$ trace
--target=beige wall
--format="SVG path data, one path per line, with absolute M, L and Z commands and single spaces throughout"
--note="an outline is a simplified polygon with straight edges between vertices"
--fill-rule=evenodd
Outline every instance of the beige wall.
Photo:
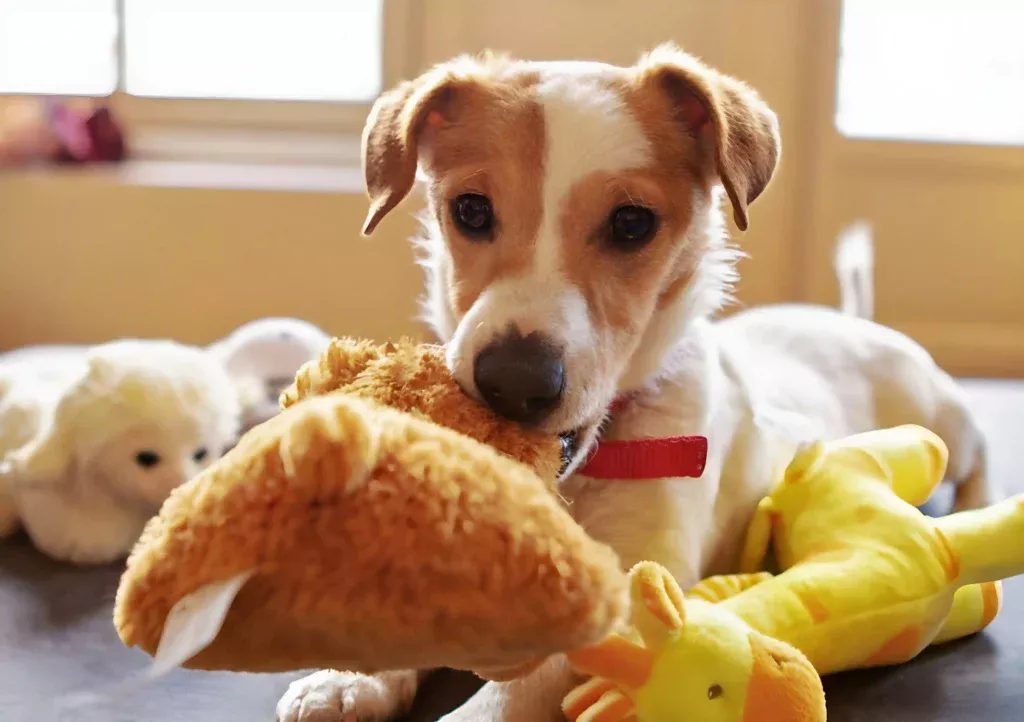
M 361 193 L 331 194 L 183 189 L 137 186 L 99 172 L 55 172 L 0 176 L 0 348 L 50 341 L 96 341 L 120 335 L 168 336 L 191 341 L 207 341 L 246 320 L 272 313 L 306 317 L 335 333 L 364 334 L 381 338 L 420 330 L 413 317 L 420 282 L 406 238 L 415 227 L 407 215 L 391 214 L 371 241 L 358 237 L 366 205 Z M 642 50 L 672 39 L 758 86 L 783 117 L 794 117 L 799 87 L 787 81 L 798 59 L 792 44 L 782 44 L 766 61 L 734 38 L 760 31 L 784 32 L 798 3 L 775 2 L 776 12 L 755 1 L 707 3 L 694 0 L 599 0 L 528 0 L 516 4 L 470 0 L 432 0 L 423 31 L 421 67 L 463 52 L 489 47 L 531 57 L 589 57 L 620 63 L 634 62 Z M 795 182 L 793 149 L 771 191 L 753 210 L 751 230 L 742 241 L 755 260 L 744 264 L 743 300 L 755 304 L 787 297 L 789 283 L 785 241 L 795 233 L 787 199 Z M 744 18 L 739 27 L 725 21 L 732 16 Z M 789 124 L 785 132 L 796 137 L 797 124 Z
M 1024 240 L 1020 237 L 1024 167 L 1019 148 L 1001 154 L 995 167 L 972 154 L 962 163 L 925 154 L 916 165 L 891 157 L 891 146 L 876 146 L 874 164 L 837 139 L 831 123 L 834 64 L 834 0 L 522 0 L 517 3 L 431 0 L 417 48 L 421 66 L 485 46 L 531 57 L 586 57 L 627 64 L 656 43 L 671 39 L 758 88 L 782 119 L 784 152 L 780 170 L 765 196 L 752 207 L 750 231 L 734 237 L 752 258 L 742 263 L 741 302 L 750 305 L 791 299 L 834 302 L 835 286 L 830 265 L 832 242 L 843 223 L 864 214 L 874 222 L 879 241 L 878 306 L 880 319 L 911 331 L 959 373 L 1024 373 Z M 413 316 L 420 280 L 406 238 L 415 228 L 407 213 L 389 215 L 371 241 L 358 237 L 366 205 L 361 193 L 303 193 L 155 188 L 122 183 L 106 174 L 60 172 L 0 177 L 0 347 L 59 340 L 90 341 L 131 334 L 208 341 L 246 320 L 268 314 L 301 315 L 333 332 L 383 337 L 419 331 Z
M 417 332 L 415 294 L 421 280 L 405 239 L 416 228 L 409 214 L 396 213 L 371 241 L 358 235 L 366 204 L 361 194 L 339 194 L 161 188 L 123 185 L 101 173 L 63 173 L 0 178 L 0 345 L 7 347 L 53 341 L 94 342 L 118 336 L 165 336 L 191 342 L 209 342 L 243 322 L 266 315 L 288 315 L 306 318 L 337 334 L 389 337 Z

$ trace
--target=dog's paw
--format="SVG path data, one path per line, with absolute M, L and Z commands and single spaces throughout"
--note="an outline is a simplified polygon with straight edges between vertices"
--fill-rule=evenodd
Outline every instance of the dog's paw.
M 414 672 L 394 672 L 371 676 L 352 673 L 324 670 L 292 683 L 277 705 L 277 722 L 386 722 L 404 713 L 415 695 L 418 674 Z

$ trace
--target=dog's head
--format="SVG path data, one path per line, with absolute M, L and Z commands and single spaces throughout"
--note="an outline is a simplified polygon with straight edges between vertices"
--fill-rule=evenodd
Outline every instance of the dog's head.
M 771 179 L 780 151 L 776 117 L 753 91 L 673 47 L 665 45 L 628 68 L 595 63 L 527 62 L 489 56 L 458 58 L 388 92 L 376 102 L 364 132 L 364 164 L 371 207 L 363 232 L 368 234 L 407 194 L 418 176 L 425 184 L 429 208 L 426 245 L 429 276 L 428 316 L 448 345 L 450 368 L 462 386 L 507 417 L 560 432 L 596 429 L 615 394 L 644 384 L 658 369 L 690 319 L 709 316 L 722 302 L 730 276 L 718 200 L 723 186 L 741 230 L 747 227 L 747 210 Z

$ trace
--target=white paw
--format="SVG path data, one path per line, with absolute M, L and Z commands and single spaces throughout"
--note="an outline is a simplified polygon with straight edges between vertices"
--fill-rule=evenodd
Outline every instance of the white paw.
M 390 675 L 372 676 L 328 670 L 324 670 L 292 683 L 277 705 L 277 722 L 385 722 L 404 712 L 415 692 L 415 673 L 394 673 Z M 403 679 L 396 679 L 395 675 L 413 674 L 411 683 Z

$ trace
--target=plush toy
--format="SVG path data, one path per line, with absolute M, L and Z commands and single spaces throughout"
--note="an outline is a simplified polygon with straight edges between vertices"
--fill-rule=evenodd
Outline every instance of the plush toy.
M 87 163 L 121 161 L 126 155 L 126 145 L 123 132 L 109 107 L 94 99 L 79 99 L 68 101 L 50 97 L 44 98 L 23 97 L 7 101 L 0 115 L 0 166 L 21 166 L 38 162 Z
M 85 349 L 63 348 L 25 350 L 0 359 L 0 534 L 6 536 L 22 525 L 37 547 L 52 557 L 78 563 L 103 563 L 126 555 L 144 527 L 172 489 L 209 464 L 238 438 L 240 406 L 235 385 L 221 364 L 204 350 L 166 341 L 125 340 Z
M 280 317 L 269 317 L 246 323 L 222 339 L 209 346 L 208 350 L 220 359 L 234 379 L 249 391 L 244 396 L 243 429 L 250 429 L 280 412 L 279 399 L 282 392 L 291 385 L 298 369 L 309 361 L 317 359 L 329 344 L 331 337 L 314 325 L 300 319 Z
M 596 675 L 567 695 L 562 707 L 570 722 L 616 722 L 623 719 L 644 722 L 706 721 L 725 722 L 824 722 L 826 715 L 824 694 L 820 678 L 806 657 L 790 645 L 751 629 L 724 607 L 697 599 L 685 599 L 681 588 L 664 568 L 651 562 L 641 562 L 631 570 L 632 629 L 625 635 L 613 635 L 595 646 L 569 653 L 570 662 L 582 673 Z
M 628 601 L 626 578 L 613 551 L 590 538 L 569 516 L 552 488 L 562 462 L 559 438 L 504 421 L 462 393 L 447 370 L 442 348 L 404 343 L 382 346 L 335 339 L 318 361 L 305 365 L 283 398 L 284 411 L 251 431 L 221 461 L 175 491 L 149 525 L 129 559 L 116 599 L 115 622 L 122 641 L 156 656 L 155 665 L 246 671 L 277 671 L 327 667 L 358 671 L 445 666 L 474 670 L 494 679 L 514 676 L 553 653 L 595 643 L 612 631 L 624 616 Z
M 207 466 L 237 441 L 241 422 L 266 414 L 267 385 L 291 366 L 290 376 L 306 361 L 317 356 L 327 342 L 318 329 L 295 319 L 268 319 L 247 325 L 205 350 L 168 341 L 128 340 L 95 346 L 52 346 L 23 349 L 0 356 L 0 538 L 24 526 L 38 547 L 55 558 L 82 563 L 107 561 L 125 556 L 171 490 Z
M 857 435 L 828 444 L 816 443 L 798 452 L 771 495 L 761 502 L 750 530 L 742 564 L 746 572 L 760 569 L 770 543 L 783 573 L 721 603 L 757 630 L 798 647 L 822 674 L 848 669 L 896 664 L 908 661 L 930 644 L 941 643 L 979 631 L 992 621 L 1001 607 L 1001 579 L 1024 572 L 1024 497 L 1016 497 L 984 509 L 931 518 L 918 511 L 944 477 L 948 453 L 940 437 L 918 426 L 905 426 Z M 717 585 L 713 581 L 704 585 L 708 591 Z
M 663 610 L 667 598 L 681 611 L 680 593 L 647 565 L 634 572 L 634 617 L 643 639 L 654 655 L 614 637 L 593 648 L 570 653 L 570 659 L 583 671 L 600 675 L 567 696 L 565 707 L 573 720 L 609 722 L 634 711 L 639 722 L 671 722 L 676 719 L 804 722 L 821 718 L 815 714 L 776 716 L 742 706 L 745 665 L 736 659 L 736 628 L 799 650 L 820 674 L 907 662 L 930 644 L 939 644 L 980 631 L 993 620 L 1001 607 L 1001 579 L 1024 572 L 1024 496 L 1011 499 L 986 509 L 961 512 L 935 520 L 918 511 L 944 476 L 948 451 L 939 437 L 917 426 L 904 426 L 811 445 L 799 450 L 773 492 L 761 502 L 749 532 L 742 565 L 749 573 L 708 579 L 691 590 L 678 618 Z M 717 678 L 739 680 L 709 685 L 708 698 L 727 698 L 719 690 L 736 688 L 728 714 L 718 715 L 691 687 Z M 782 572 L 777 575 L 759 572 L 770 543 Z M 677 631 L 667 637 L 651 620 L 652 615 Z M 679 683 L 679 696 L 670 682 Z

